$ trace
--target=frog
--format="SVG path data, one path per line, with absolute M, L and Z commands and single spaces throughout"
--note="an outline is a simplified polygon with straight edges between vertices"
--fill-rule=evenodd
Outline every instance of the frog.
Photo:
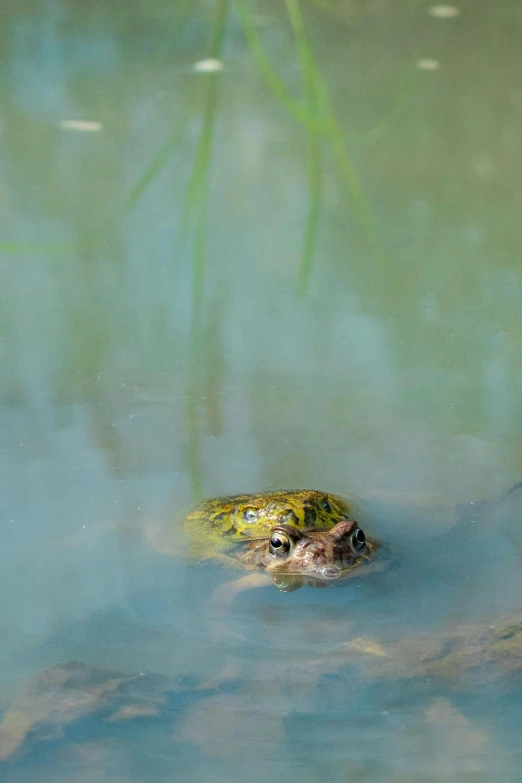
M 260 572 L 271 577 L 274 585 L 279 591 L 290 592 L 305 585 L 320 587 L 351 577 L 355 570 L 366 569 L 378 549 L 385 551 L 379 541 L 367 537 L 356 520 L 356 504 L 338 495 L 314 489 L 296 489 L 262 493 L 225 496 L 205 501 L 191 511 L 185 521 L 185 529 L 190 541 L 188 553 L 190 557 L 200 560 L 212 558 L 224 564 L 258 572 L 256 576 L 247 577 L 228 584 L 220 593 L 221 598 L 227 589 L 231 595 L 242 590 L 267 584 Z
M 330 683 L 335 676 L 336 693 L 351 696 L 352 691 L 391 681 L 393 689 L 409 686 L 413 681 L 424 683 L 428 697 L 444 684 L 444 693 L 494 681 L 510 688 L 514 679 L 522 674 L 522 609 L 485 620 L 457 623 L 443 630 L 382 641 L 352 634 L 350 600 L 336 604 L 335 626 L 342 624 L 344 607 L 346 636 L 340 644 L 304 647 L 298 656 L 280 654 L 289 648 L 274 646 L 269 662 L 255 661 L 255 680 L 252 679 L 252 657 L 246 656 L 247 675 L 234 669 L 231 675 L 218 670 L 210 683 L 206 670 L 197 683 L 187 683 L 185 664 L 180 679 L 147 673 L 104 669 L 96 665 L 73 662 L 59 664 L 34 676 L 6 710 L 0 723 L 0 759 L 11 762 L 20 753 L 59 736 L 64 727 L 86 720 L 99 726 L 101 737 L 115 724 L 152 721 L 179 715 L 188 692 L 192 731 L 190 741 L 204 743 L 208 727 L 201 729 L 201 717 L 208 712 L 213 715 L 232 705 L 248 730 L 248 699 L 254 699 L 257 711 L 260 699 L 265 696 L 272 715 L 275 696 L 286 688 L 289 710 L 304 688 L 322 693 L 323 676 Z M 313 580 L 327 586 L 347 584 L 347 578 L 364 572 L 377 562 L 384 545 L 364 532 L 359 522 L 345 518 L 328 530 L 300 530 L 284 523 L 273 525 L 268 535 L 257 538 L 223 537 L 228 543 L 226 551 L 235 565 L 252 575 L 286 580 Z M 237 736 L 237 724 L 223 723 L 223 738 L 231 745 Z M 276 624 L 267 626 L 273 631 L 273 640 L 287 638 L 285 628 Z M 491 520 L 493 510 L 502 508 L 498 500 L 483 509 L 485 520 Z M 402 530 L 397 532 L 391 549 L 400 550 Z M 476 529 L 483 517 L 473 512 L 473 523 Z M 329 615 L 321 627 L 329 630 L 333 615 Z M 198 615 L 198 624 L 208 634 L 208 628 Z M 227 661 L 230 649 L 224 646 Z M 285 731 L 281 722 L 276 731 Z M 255 623 L 262 616 L 253 614 Z M 237 666 L 242 667 L 243 652 Z M 504 497 L 514 499 L 513 492 Z
M 353 519 L 356 509 L 354 504 L 335 494 L 317 490 L 298 489 L 294 490 L 281 490 L 262 493 L 232 495 L 208 500 L 195 507 L 185 519 L 185 530 L 191 542 L 189 554 L 199 559 L 211 558 L 228 546 L 231 541 L 242 541 L 268 538 L 273 527 L 283 524 L 299 531 L 324 531 L 332 529 L 336 524 L 347 519 Z
M 172 544 L 170 531 L 151 526 L 145 528 L 145 536 L 149 544 L 164 555 L 177 557 L 184 553 L 191 559 L 199 562 L 211 559 L 230 568 L 250 571 L 248 576 L 235 579 L 218 588 L 210 597 L 211 612 L 222 613 L 229 606 L 233 597 L 244 590 L 266 585 L 268 576 L 279 591 L 290 592 L 304 586 L 323 587 L 344 581 L 356 574 L 366 573 L 377 552 L 381 557 L 371 570 L 383 568 L 389 549 L 384 543 L 367 536 L 356 519 L 359 515 L 357 504 L 333 493 L 312 489 L 298 489 L 220 497 L 205 501 L 194 508 L 186 517 L 184 527 L 189 542 L 185 553 Z
M 174 695 L 183 688 L 171 678 L 146 672 L 130 674 L 71 660 L 44 670 L 31 679 L 11 708 L 4 715 L 0 723 L 0 760 L 9 760 L 42 738 L 49 739 L 62 735 L 65 726 L 86 719 L 100 718 L 105 723 L 119 723 L 130 720 L 157 717 L 162 712 L 168 714 L 168 706 Z M 271 528 L 268 536 L 232 541 L 238 563 L 246 569 L 269 574 L 280 591 L 287 592 L 297 589 L 306 582 L 315 585 L 332 583 L 369 564 L 379 546 L 378 542 L 368 538 L 355 520 L 344 519 L 329 530 L 301 530 L 290 524 L 278 524 Z M 217 686 L 203 683 L 192 689 L 199 697 Z
M 164 676 L 146 672 L 130 674 L 71 660 L 44 670 L 31 679 L 11 708 L 4 715 L 0 723 L 0 760 L 10 760 L 32 744 L 62 735 L 65 726 L 86 719 L 101 718 L 102 723 L 117 723 L 138 719 L 158 717 L 162 712 L 168 714 L 168 706 L 174 695 L 182 689 L 178 683 Z M 238 564 L 249 570 L 269 574 L 280 592 L 291 592 L 306 583 L 315 586 L 330 584 L 348 576 L 358 569 L 367 567 L 379 546 L 379 542 L 367 537 L 356 521 L 343 519 L 329 530 L 301 530 L 290 524 L 279 524 L 272 527 L 268 536 L 231 541 Z M 192 690 L 199 696 L 217 687 L 203 682 Z M 214 597 L 214 611 L 218 605 Z
M 300 530 L 288 524 L 278 524 L 271 529 L 269 537 L 256 539 L 239 545 L 236 552 L 237 561 L 246 569 L 265 573 L 271 576 L 273 584 L 281 591 L 286 592 L 297 589 L 305 584 L 315 587 L 323 587 L 348 578 L 356 571 L 368 570 L 374 556 L 382 547 L 381 542 L 367 536 L 355 520 L 345 520 L 337 523 L 331 530 Z

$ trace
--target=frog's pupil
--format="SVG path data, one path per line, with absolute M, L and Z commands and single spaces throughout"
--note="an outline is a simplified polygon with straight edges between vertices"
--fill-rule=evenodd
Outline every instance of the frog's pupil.
M 285 535 L 281 535 L 274 533 L 270 538 L 270 549 L 271 553 L 275 555 L 280 557 L 286 555 L 290 551 L 291 545 L 289 540 Z
M 361 549 L 364 545 L 366 541 L 365 534 L 360 528 L 356 528 L 353 533 L 352 538 L 353 545 L 357 549 Z
M 326 513 L 331 513 L 331 507 L 328 501 L 326 499 L 324 502 L 323 500 L 322 506 Z

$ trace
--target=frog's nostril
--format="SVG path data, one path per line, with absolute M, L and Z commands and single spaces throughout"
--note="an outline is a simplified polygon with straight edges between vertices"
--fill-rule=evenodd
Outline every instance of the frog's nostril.
M 320 572 L 323 578 L 333 580 L 339 578 L 341 574 L 341 569 L 335 566 L 324 566 Z

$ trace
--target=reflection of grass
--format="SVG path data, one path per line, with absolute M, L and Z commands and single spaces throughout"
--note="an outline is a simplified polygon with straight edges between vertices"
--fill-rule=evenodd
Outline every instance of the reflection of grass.
M 308 145 L 308 166 L 309 200 L 305 228 L 301 260 L 298 278 L 298 291 L 301 295 L 306 292 L 312 269 L 315 252 L 317 232 L 320 218 L 322 173 L 321 152 L 321 143 L 320 136 L 316 133 L 310 130 Z
M 273 67 L 259 38 L 251 15 L 245 0 L 236 0 L 236 6 L 253 57 L 259 69 L 275 96 L 295 119 L 308 131 L 308 177 L 309 199 L 297 289 L 302 293 L 306 291 L 313 265 L 320 214 L 322 173 L 321 148 L 324 142 L 328 143 L 349 193 L 359 220 L 369 236 L 374 247 L 379 246 L 371 212 L 346 149 L 344 137 L 331 106 L 326 87 L 308 42 L 298 0 L 285 0 L 299 58 L 304 88 L 304 104 L 294 98 Z M 208 213 L 208 185 L 218 94 L 219 76 L 207 76 L 202 128 L 197 144 L 191 173 L 186 192 L 180 225 L 179 242 L 192 235 L 193 285 L 192 291 L 187 414 L 188 440 L 186 458 L 194 502 L 199 502 L 203 495 L 201 457 L 201 439 L 202 415 L 201 394 L 204 387 L 203 294 Z M 220 0 L 217 5 L 209 56 L 220 60 L 229 8 L 229 0 Z M 153 170 L 143 183 L 145 187 L 155 174 Z M 161 168 L 162 160 L 158 157 L 154 171 Z M 206 360 L 215 361 L 216 357 L 210 356 Z M 135 187 L 138 197 L 142 191 Z
M 295 100 L 285 84 L 272 66 L 269 58 L 264 49 L 257 33 L 253 19 L 244 0 L 236 0 L 236 6 L 243 29 L 252 55 L 262 75 L 272 90 L 275 96 L 290 114 L 307 127 L 312 128 L 318 126 L 318 120 L 300 102 Z
M 383 255 L 372 212 L 347 149 L 343 132 L 333 111 L 326 86 L 308 41 L 299 0 L 285 0 L 286 10 L 291 24 L 302 73 L 305 102 L 295 99 L 273 66 L 262 44 L 246 0 L 236 0 L 235 4 L 253 58 L 276 98 L 297 121 L 304 126 L 308 134 L 308 205 L 298 279 L 298 290 L 302 295 L 306 291 L 313 266 L 322 195 L 322 145 L 325 140 L 336 161 L 339 173 L 351 197 L 357 217 L 375 251 Z M 197 301 L 202 291 L 207 207 L 206 198 L 213 131 L 213 119 L 217 97 L 217 79 L 210 76 L 205 103 L 202 132 L 197 147 L 193 166 L 186 192 L 178 237 L 178 250 L 193 231 L 194 296 Z M 127 208 L 132 208 L 166 163 L 171 153 L 181 140 L 187 118 L 185 117 L 162 148 L 127 198 Z M 365 145 L 371 145 L 377 142 L 399 116 L 410 93 L 411 85 L 409 80 L 398 90 L 389 112 L 375 128 L 364 135 Z M 220 58 L 229 2 L 218 3 L 209 56 Z M 178 10 L 180 19 L 186 20 L 188 5 L 185 0 Z M 198 309 L 194 301 L 192 313 Z
M 176 4 L 168 10 L 168 24 L 165 24 L 165 33 L 163 41 L 158 43 L 155 48 L 154 62 L 162 65 L 175 56 L 175 48 L 188 23 L 193 6 L 193 0 L 177 0 Z M 164 20 L 167 21 L 167 15 Z
M 302 257 L 299 275 L 299 289 L 302 293 L 306 288 L 312 267 L 321 198 L 321 175 L 320 138 L 324 137 L 335 159 L 340 174 L 350 195 L 357 217 L 375 251 L 382 254 L 373 215 L 360 184 L 359 179 L 346 148 L 344 136 L 331 105 L 327 89 L 308 42 L 304 24 L 298 0 L 285 0 L 286 7 L 300 59 L 305 95 L 305 105 L 295 100 L 272 66 L 258 35 L 246 1 L 236 0 L 239 16 L 253 56 L 261 73 L 277 98 L 289 112 L 309 130 L 309 204 Z
M 298 290 L 302 295 L 307 289 L 313 266 L 322 199 L 322 147 L 326 147 L 334 157 L 338 171 L 351 198 L 355 214 L 374 250 L 382 254 L 372 213 L 346 146 L 345 137 L 333 110 L 326 85 L 308 40 L 299 0 L 285 0 L 286 11 L 291 25 L 302 76 L 304 99 L 297 100 L 274 68 L 259 36 L 247 0 L 235 0 L 235 5 L 252 57 L 274 96 L 294 119 L 304 128 L 308 136 L 308 205 L 298 279 Z M 192 286 L 189 351 L 189 376 L 187 400 L 187 441 L 186 460 L 194 502 L 202 499 L 201 447 L 202 405 L 206 361 L 216 361 L 216 356 L 205 356 L 203 330 L 204 319 L 203 300 L 208 213 L 209 176 L 220 78 L 218 74 L 204 75 L 204 103 L 201 129 L 196 145 L 192 167 L 186 190 L 179 227 L 177 253 L 188 238 L 192 241 Z M 181 140 L 187 119 L 187 113 L 128 195 L 124 208 L 132 209 L 165 165 L 170 155 Z M 208 57 L 220 60 L 231 0 L 217 0 Z M 183 14 L 189 5 L 183 0 Z M 375 132 L 382 132 L 384 125 Z
M 163 169 L 167 162 L 171 154 L 181 141 L 188 117 L 184 115 L 171 135 L 156 155 L 138 181 L 133 187 L 129 193 L 126 200 L 126 205 L 127 209 L 132 209 L 140 199 L 148 187 Z
M 187 404 L 188 442 L 187 455 L 187 465 L 194 503 L 202 500 L 201 451 L 201 394 L 204 387 L 203 378 L 204 349 L 203 342 L 203 293 L 205 262 L 205 252 L 208 216 L 208 183 L 218 95 L 219 76 L 215 74 L 207 76 L 202 127 L 197 145 L 192 172 L 186 194 L 180 232 L 185 233 L 193 222 L 192 266 L 193 270 L 189 359 L 189 384 Z M 229 0 L 218 0 L 209 57 L 220 60 L 229 8 Z
M 308 4 L 316 7 L 320 11 L 327 14 L 333 18 L 342 22 L 346 22 L 346 14 L 342 5 L 337 5 L 333 3 L 327 2 L 327 0 L 307 0 Z
M 13 256 L 24 256 L 59 255 L 72 252 L 73 242 L 26 242 L 2 241 L 0 244 L 0 253 L 4 253 Z
M 286 10 L 291 24 L 302 73 L 305 102 L 295 99 L 272 65 L 259 36 L 246 0 L 235 0 L 235 5 L 253 58 L 276 98 L 284 107 L 308 132 L 308 185 L 309 195 L 297 289 L 302 293 L 306 292 L 313 265 L 320 216 L 322 171 L 321 152 L 322 142 L 326 141 L 350 196 L 358 219 L 375 251 L 382 253 L 372 212 L 347 149 L 343 133 L 332 108 L 327 88 L 308 41 L 299 0 L 285 0 Z M 217 76 L 208 76 L 202 130 L 197 146 L 191 174 L 186 191 L 178 238 L 178 251 L 189 235 L 193 236 L 193 262 L 194 278 L 192 312 L 196 314 L 201 297 L 204 273 L 204 252 L 206 236 L 208 174 L 210 163 L 214 118 L 217 100 Z M 180 142 L 186 122 L 186 117 L 164 145 L 128 196 L 126 206 L 132 208 L 165 165 L 172 151 Z M 220 60 L 229 6 L 228 0 L 220 0 L 217 7 L 209 56 Z M 403 90 L 385 120 L 366 137 L 370 144 L 379 138 L 401 109 L 406 96 Z M 186 4 L 182 4 L 182 18 L 186 12 Z
M 308 167 L 309 199 L 300 268 L 298 278 L 298 290 L 301 295 L 306 291 L 311 273 L 315 251 L 317 231 L 319 223 L 321 202 L 322 166 L 321 153 L 321 135 L 319 127 L 309 126 L 308 131 Z M 315 116 L 318 108 L 318 92 L 316 88 L 314 65 L 298 3 L 294 0 L 286 0 L 286 7 L 291 22 L 295 40 L 299 54 L 307 109 L 311 116 Z
M 372 146 L 378 142 L 387 134 L 403 113 L 405 108 L 411 97 L 415 78 L 415 74 L 408 74 L 399 85 L 394 95 L 392 105 L 375 127 L 364 134 L 364 139 L 366 147 Z

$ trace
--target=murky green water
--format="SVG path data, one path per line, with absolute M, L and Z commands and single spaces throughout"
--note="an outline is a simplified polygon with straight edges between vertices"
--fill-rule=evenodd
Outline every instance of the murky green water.
M 5 713 L 24 681 L 46 667 L 75 660 L 125 673 L 149 671 L 182 683 L 156 715 L 109 722 L 104 711 L 66 723 L 62 734 L 30 735 L 0 768 L 6 783 L 206 781 L 210 783 L 352 781 L 519 781 L 520 682 L 516 676 L 484 685 L 458 670 L 449 680 L 370 665 L 383 645 L 409 636 L 451 635 L 450 623 L 497 619 L 520 607 L 520 493 L 474 517 L 469 501 L 498 496 L 522 476 L 522 399 L 521 126 L 522 117 L 521 12 L 516 0 L 463 0 L 457 7 L 399 0 L 243 2 L 17 0 L 3 3 L 0 48 L 0 271 L 0 423 L 2 503 L 0 705 Z M 373 532 L 387 540 L 394 555 L 392 568 L 339 589 L 279 593 L 271 585 L 239 594 L 224 613 L 216 614 L 209 597 L 236 573 L 183 558 L 183 513 L 205 496 L 294 486 L 317 487 L 364 499 Z M 366 665 L 338 654 L 355 638 L 366 650 Z M 161 540 L 170 556 L 150 545 Z

